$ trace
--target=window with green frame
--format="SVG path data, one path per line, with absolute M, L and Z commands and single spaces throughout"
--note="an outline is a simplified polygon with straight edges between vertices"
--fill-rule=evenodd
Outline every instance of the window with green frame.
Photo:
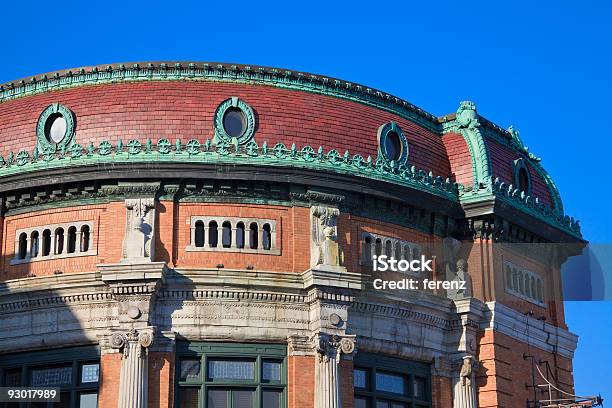
M 182 342 L 177 344 L 176 391 L 175 407 L 180 408 L 286 408 L 287 394 L 287 349 L 286 345 L 272 344 L 211 343 L 193 342 Z
M 95 346 L 85 346 L 24 353 L 18 353 L 6 355 L 0 355 L 0 385 L 7 387 L 47 387 L 60 388 L 60 402 L 0 403 L 0 408 L 97 408 L 100 370 L 100 355 L 99 348 Z
M 355 355 L 354 370 L 355 408 L 428 408 L 432 407 L 431 398 L 431 370 L 429 364 L 410 361 L 367 353 L 359 353 Z

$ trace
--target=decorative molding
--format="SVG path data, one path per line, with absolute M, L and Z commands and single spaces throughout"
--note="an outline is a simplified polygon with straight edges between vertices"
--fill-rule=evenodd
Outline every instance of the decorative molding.
M 243 145 L 253 140 L 255 129 L 255 115 L 252 108 L 245 102 L 237 97 L 232 97 L 222 102 L 217 108 L 214 115 L 215 142 L 223 141 L 229 143 L 236 143 Z M 224 117 L 227 111 L 232 108 L 237 108 L 243 113 L 246 123 L 246 127 L 243 132 L 239 137 L 235 138 L 226 133 L 224 122 Z
M 57 150 L 66 151 L 72 147 L 74 140 L 76 119 L 72 111 L 66 107 L 58 103 L 54 103 L 46 108 L 39 117 L 36 129 L 37 141 L 33 156 L 41 154 L 49 154 Z M 48 119 L 55 116 L 60 116 L 66 121 L 66 127 L 64 135 L 60 141 L 56 142 L 48 139 L 47 130 L 47 123 Z M 27 152 L 22 151 L 18 153 L 17 160 L 20 161 L 27 160 Z
M 529 169 L 526 164 L 524 158 L 519 158 L 514 160 L 513 181 L 515 186 L 519 189 L 521 188 L 520 177 L 520 171 L 523 170 L 526 172 L 527 178 L 527 188 L 521 191 L 528 195 L 532 195 L 532 184 L 531 175 Z
M 394 161 L 397 166 L 407 165 L 409 150 L 407 139 L 402 130 L 396 122 L 391 121 L 380 126 L 377 133 L 378 147 L 378 158 L 384 158 L 388 163 Z M 399 158 L 396 160 L 391 159 L 389 153 L 386 149 L 387 143 L 387 139 L 392 132 L 398 136 L 401 150 Z

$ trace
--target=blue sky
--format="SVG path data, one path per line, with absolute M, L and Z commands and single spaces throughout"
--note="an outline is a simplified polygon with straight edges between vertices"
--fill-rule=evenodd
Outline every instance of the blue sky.
M 462 99 L 474 100 L 480 113 L 501 126 L 516 125 L 529 149 L 540 156 L 560 189 L 567 213 L 581 220 L 584 236 L 592 242 L 610 244 L 612 236 L 608 215 L 612 198 L 610 162 L 612 139 L 609 120 L 612 109 L 612 5 L 608 1 L 541 1 L 355 2 L 178 2 L 68 3 L 56 6 L 48 2 L 4 3 L 0 36 L 2 43 L 0 82 L 74 66 L 144 60 L 189 60 L 230 62 L 275 66 L 318 73 L 372 86 L 406 99 L 436 115 L 454 112 Z M 575 361 L 576 391 L 591 394 L 598 391 L 612 401 L 612 303 L 567 302 L 567 322 L 581 338 Z

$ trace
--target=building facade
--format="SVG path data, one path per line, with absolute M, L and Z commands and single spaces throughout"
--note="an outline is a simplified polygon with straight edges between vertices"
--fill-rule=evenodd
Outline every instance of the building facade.
M 578 223 L 564 214 L 562 202 L 553 181 L 513 128 L 505 130 L 480 116 L 472 102 L 462 102 L 455 113 L 438 118 L 400 99 L 371 88 L 321 76 L 263 67 L 193 63 L 145 63 L 91 67 L 54 73 L 3 85 L 0 89 L 0 254 L 0 386 L 60 387 L 60 403 L 4 403 L 8 407 L 136 407 L 335 408 L 526 407 L 542 397 L 534 386 L 534 366 L 544 367 L 557 386 L 572 390 L 572 358 L 578 338 L 564 324 L 560 265 L 584 245 Z M 388 275 L 418 280 L 467 282 L 463 289 L 376 290 L 373 280 L 387 276 L 371 269 L 374 255 L 386 255 L 405 260 L 431 258 L 433 270 Z

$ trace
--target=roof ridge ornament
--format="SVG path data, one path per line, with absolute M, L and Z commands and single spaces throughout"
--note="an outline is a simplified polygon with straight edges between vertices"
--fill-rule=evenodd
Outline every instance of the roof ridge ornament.
M 491 178 L 491 165 L 487 147 L 486 147 L 483 136 L 481 132 L 481 125 L 475 103 L 471 101 L 462 101 L 456 113 L 455 123 L 458 131 L 465 139 L 469 149 L 472 160 L 473 178 L 474 185 L 476 190 L 480 189 L 481 184 L 486 184 L 487 180 Z

